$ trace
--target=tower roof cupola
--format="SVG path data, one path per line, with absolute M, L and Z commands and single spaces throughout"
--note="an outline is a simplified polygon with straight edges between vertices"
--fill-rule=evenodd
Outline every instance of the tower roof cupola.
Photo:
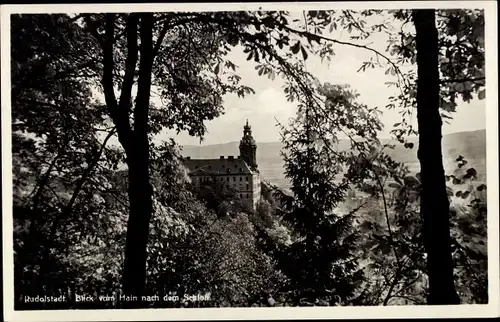
M 243 136 L 241 140 L 239 145 L 240 153 L 241 158 L 249 165 L 252 170 L 257 170 L 256 153 L 257 145 L 252 135 L 251 127 L 249 124 L 247 119 L 243 129 Z
M 247 144 L 248 145 L 252 146 L 256 146 L 256 143 L 252 135 L 252 131 L 247 118 L 245 126 L 244 127 L 243 133 L 243 137 L 240 143 L 243 145 Z

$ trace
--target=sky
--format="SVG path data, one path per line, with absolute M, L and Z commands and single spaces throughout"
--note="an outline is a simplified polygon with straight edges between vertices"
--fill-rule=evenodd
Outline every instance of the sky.
M 295 115 L 296 107 L 287 101 L 282 89 L 283 83 L 279 77 L 272 81 L 265 76 L 258 76 L 254 63 L 246 61 L 246 55 L 237 46 L 227 57 L 238 66 L 237 72 L 241 77 L 241 83 L 251 87 L 255 90 L 255 94 L 250 94 L 244 98 L 238 98 L 235 94 L 225 95 L 223 105 L 226 113 L 214 120 L 205 122 L 207 130 L 204 140 L 201 144 L 199 138 L 191 137 L 186 133 L 177 134 L 173 132 L 166 133 L 162 138 L 173 137 L 180 145 L 205 145 L 226 143 L 240 140 L 246 118 L 252 127 L 253 135 L 257 142 L 274 142 L 280 140 L 279 131 L 276 125 L 276 120 L 285 124 L 289 118 Z M 357 72 L 362 63 L 370 59 L 373 54 L 367 50 L 343 45 L 335 45 L 336 55 L 331 57 L 331 61 L 322 63 L 319 57 L 310 55 L 306 62 L 308 70 L 321 81 L 336 84 L 348 84 L 360 94 L 359 101 L 371 107 L 378 106 L 383 113 L 380 118 L 385 127 L 379 136 L 388 138 L 393 124 L 400 121 L 398 111 L 385 109 L 388 99 L 396 89 L 386 87 L 385 82 L 395 80 L 395 76 L 385 75 L 385 69 L 380 68 L 368 69 L 364 72 Z M 444 134 L 482 129 L 486 128 L 485 101 L 474 100 L 469 103 L 460 103 L 450 124 L 444 124 L 443 129 Z M 378 35 L 364 42 L 356 41 L 361 44 L 369 43 L 371 47 L 384 51 L 386 44 L 386 38 L 382 35 Z M 327 36 L 340 40 L 349 40 L 347 33 L 335 32 Z M 416 118 L 412 124 L 416 127 Z

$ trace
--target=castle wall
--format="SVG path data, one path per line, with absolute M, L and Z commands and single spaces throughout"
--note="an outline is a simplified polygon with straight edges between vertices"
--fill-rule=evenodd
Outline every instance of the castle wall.
M 255 209 L 259 200 L 260 200 L 261 189 L 260 174 L 258 173 L 253 173 L 251 177 L 252 185 L 252 208 Z

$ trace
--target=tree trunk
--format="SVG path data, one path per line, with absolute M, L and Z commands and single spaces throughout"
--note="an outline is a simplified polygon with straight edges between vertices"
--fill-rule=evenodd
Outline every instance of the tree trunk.
M 137 296 L 137 301 L 126 302 L 126 308 L 142 307 L 141 298 L 144 293 L 146 278 L 147 245 L 149 234 L 149 224 L 152 214 L 152 189 L 149 176 L 149 150 L 148 127 L 148 118 L 150 99 L 152 64 L 153 66 L 153 41 L 152 37 L 153 27 L 153 18 L 151 13 L 142 13 L 140 17 L 140 36 L 141 40 L 140 49 L 140 63 L 137 95 L 134 113 L 134 127 L 131 142 L 126 143 L 127 162 L 129 169 L 129 186 L 128 191 L 130 206 L 125 251 L 125 258 L 123 276 L 123 290 L 126 295 Z
M 146 277 L 146 267 L 147 247 L 149 232 L 149 224 L 152 213 L 152 191 L 149 180 L 148 161 L 148 144 L 143 142 L 135 149 L 135 153 L 127 156 L 129 169 L 128 173 L 129 177 L 129 183 L 128 194 L 130 203 L 130 207 L 125 248 L 125 256 L 123 276 L 123 290 L 126 295 L 137 296 L 137 302 L 130 302 L 126 307 L 139 307 L 141 297 L 144 293 L 144 289 Z
M 416 30 L 416 39 L 418 74 L 417 87 L 417 112 L 419 139 L 418 157 L 420 161 L 422 182 L 421 211 L 423 219 L 423 229 L 424 243 L 427 254 L 427 270 L 429 281 L 429 287 L 428 304 L 459 304 L 460 300 L 455 289 L 453 271 L 453 263 L 451 254 L 449 218 L 449 202 L 446 189 L 445 175 L 443 166 L 441 141 L 442 137 L 442 123 L 439 110 L 439 77 L 438 54 L 438 36 L 435 21 L 435 13 L 433 9 L 414 10 L 412 14 Z
M 152 214 L 152 190 L 149 177 L 149 159 L 148 118 L 150 99 L 152 69 L 154 56 L 153 51 L 153 15 L 149 13 L 133 13 L 128 16 L 126 28 L 127 38 L 127 58 L 124 78 L 122 82 L 120 100 L 118 104 L 114 91 L 113 70 L 114 70 L 113 47 L 115 39 L 115 22 L 116 18 L 114 13 L 106 13 L 105 36 L 102 43 L 103 49 L 103 75 L 102 82 L 107 107 L 117 129 L 118 138 L 126 153 L 129 179 L 128 186 L 128 192 L 130 207 L 128 220 L 122 283 L 123 295 L 135 299 L 123 302 L 123 308 L 135 308 L 143 306 L 141 298 L 145 291 L 146 273 L 147 247 L 149 232 L 149 224 Z M 137 29 L 140 24 L 140 61 L 135 108 L 133 112 L 133 130 L 130 124 L 130 115 L 132 104 L 132 90 L 138 55 Z M 98 37 L 97 30 L 93 32 Z

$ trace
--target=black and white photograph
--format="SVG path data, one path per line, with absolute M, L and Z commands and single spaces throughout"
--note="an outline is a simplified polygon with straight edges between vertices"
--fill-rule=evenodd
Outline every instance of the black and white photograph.
M 497 27 L 496 2 L 410 2 L 275 3 L 135 4 L 31 6 L 2 6 L 2 155 L 4 304 L 7 320 L 88 320 L 81 310 L 92 313 L 88 319 L 129 320 L 164 318 L 185 319 L 283 317 L 347 317 L 349 313 L 385 316 L 435 314 L 492 316 L 499 313 L 497 67 Z

